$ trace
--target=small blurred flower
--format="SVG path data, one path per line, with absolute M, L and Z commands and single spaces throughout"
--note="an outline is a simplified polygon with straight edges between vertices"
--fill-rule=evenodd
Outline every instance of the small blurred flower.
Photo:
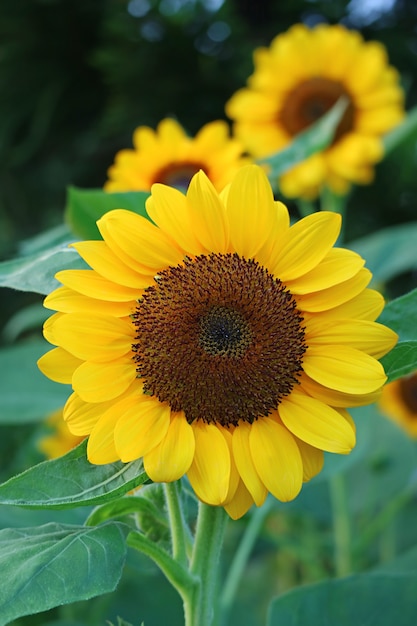
M 50 432 L 50 434 L 42 437 L 38 443 L 38 446 L 41 452 L 49 459 L 57 458 L 67 453 L 81 442 L 85 438 L 71 433 L 66 422 L 63 420 L 63 407 L 53 412 L 46 421 L 46 425 Z
M 243 167 L 220 195 L 203 172 L 194 175 L 186 195 L 164 185 L 154 185 L 146 209 L 153 223 L 130 211 L 116 210 L 106 213 L 97 223 L 104 241 L 86 241 L 73 244 L 92 270 L 65 270 L 56 275 L 63 285 L 46 297 L 45 306 L 58 311 L 45 322 L 44 335 L 56 347 L 38 361 L 43 373 L 60 383 L 71 383 L 74 390 L 65 407 L 63 416 L 74 435 L 89 436 L 87 452 L 90 463 L 105 464 L 120 459 L 125 463 L 143 456 L 145 471 L 154 482 L 170 482 L 187 475 L 198 497 L 207 504 L 224 506 L 233 518 L 242 516 L 254 502 L 261 506 L 269 492 L 282 501 L 294 499 L 305 482 L 321 471 L 324 451 L 346 454 L 355 446 L 355 428 L 345 408 L 375 401 L 387 377 L 378 359 L 396 343 L 397 335 L 374 321 L 384 305 L 381 295 L 367 287 L 371 277 L 360 256 L 349 250 L 333 247 L 340 231 L 341 216 L 323 210 L 290 226 L 287 208 L 275 200 L 263 170 L 255 165 Z
M 417 438 L 417 372 L 409 376 L 400 378 L 384 387 L 379 404 L 381 412 L 403 427 L 411 437 Z
M 134 150 L 126 149 L 117 153 L 114 164 L 108 170 L 108 180 L 104 186 L 105 191 L 111 192 L 120 191 L 149 191 L 154 183 L 162 183 L 185 191 L 193 175 L 200 170 L 204 171 L 215 187 L 219 191 L 226 185 L 241 166 L 249 162 L 248 158 L 242 158 L 242 146 L 238 140 L 230 138 L 228 124 L 223 121 L 214 121 L 203 126 L 194 138 L 190 138 L 179 123 L 172 119 L 167 118 L 160 122 L 156 131 L 146 126 L 142 126 L 136 129 L 133 136 Z
M 319 25 L 312 29 L 299 24 L 274 39 L 270 47 L 257 49 L 254 54 L 255 71 L 248 80 L 248 87 L 237 91 L 225 106 L 228 116 L 235 121 L 234 131 L 253 157 L 263 157 L 282 149 L 297 135 L 316 121 L 343 96 L 347 99 L 348 106 L 337 128 L 333 142 L 327 149 L 310 157 L 284 174 L 279 182 L 281 190 L 287 197 L 315 198 L 324 184 L 337 193 L 345 195 L 351 183 L 368 184 L 373 180 L 374 166 L 383 156 L 381 136 L 400 122 L 403 116 L 403 95 L 397 71 L 389 65 L 384 46 L 377 42 L 364 42 L 360 34 L 340 26 Z

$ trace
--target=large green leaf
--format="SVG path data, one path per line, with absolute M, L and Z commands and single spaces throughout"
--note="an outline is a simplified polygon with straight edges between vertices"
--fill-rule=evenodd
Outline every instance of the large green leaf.
M 86 190 L 73 187 L 69 187 L 67 196 L 66 219 L 73 232 L 78 236 L 84 239 L 101 239 L 101 236 L 96 225 L 96 221 L 104 214 L 110 210 L 123 208 L 134 212 L 147 218 L 145 206 L 145 202 L 149 195 L 147 192 L 124 192 L 108 193 L 98 189 L 90 189 Z
M 290 145 L 279 152 L 264 158 L 257 160 L 258 164 L 268 165 L 268 177 L 273 181 L 288 170 L 317 152 L 325 149 L 331 142 L 337 127 L 346 109 L 347 102 L 344 98 L 340 98 L 333 107 L 314 124 L 307 129 L 296 136 Z
M 349 243 L 349 248 L 357 252 L 366 260 L 366 264 L 373 274 L 373 281 L 377 283 L 384 283 L 403 272 L 417 269 L 416 240 L 417 242 L 417 222 L 412 223 L 402 224 L 390 227 Z
M 110 522 L 98 527 L 87 527 L 50 523 L 40 527 L 15 529 L 7 529 L 0 531 L 0 569 L 2 573 L 0 589 L 0 626 L 4 625 L 18 617 L 37 613 L 63 604 L 91 598 L 114 590 L 119 582 L 126 556 L 126 548 L 123 525 Z
M 86 440 L 78 446 L 62 457 L 41 463 L 12 478 L 0 486 L 0 503 L 11 505 L 40 508 L 64 509 L 82 505 L 98 504 L 115 498 L 142 484 L 148 480 L 141 459 L 126 464 L 119 462 L 103 465 L 91 465 L 86 458 Z
M 399 340 L 396 346 L 381 360 L 384 367 L 389 380 L 392 381 L 400 377 L 410 374 L 417 369 L 417 325 L 416 321 L 417 301 L 417 288 L 409 293 L 390 302 L 386 306 L 380 317 L 379 321 L 397 332 L 399 336 Z
M 355 575 L 344 579 L 333 580 L 298 588 L 275 599 L 271 604 L 268 616 L 267 626 L 354 626 L 360 625 L 373 626 L 411 626 L 416 623 L 417 607 L 416 589 L 417 585 L 417 554 L 414 550 L 408 559 L 402 560 L 390 567 L 366 574 Z
M 42 339 L 37 339 L 0 349 L 0 424 L 20 424 L 38 421 L 43 419 L 51 412 L 63 406 L 71 391 L 70 386 L 57 384 L 44 376 L 37 367 L 36 362 L 52 346 Z
M 46 295 L 61 285 L 54 277 L 58 271 L 66 269 L 82 269 L 88 267 L 78 254 L 75 249 L 68 247 L 68 243 L 64 243 L 47 249 L 43 249 L 30 254 L 0 263 L 0 286 L 7 287 L 22 291 L 34 292 Z

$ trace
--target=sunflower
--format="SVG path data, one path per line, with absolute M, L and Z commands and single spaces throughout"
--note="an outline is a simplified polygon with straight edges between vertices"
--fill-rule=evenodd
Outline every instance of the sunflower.
M 325 184 L 338 194 L 346 194 L 351 183 L 368 184 L 373 180 L 374 166 L 383 156 L 382 135 L 399 123 L 403 116 L 403 95 L 397 71 L 388 64 L 385 48 L 379 42 L 364 42 L 360 34 L 340 26 L 319 25 L 311 29 L 299 24 L 274 39 L 270 47 L 257 49 L 254 54 L 255 72 L 248 78 L 248 87 L 237 91 L 226 105 L 227 115 L 235 121 L 234 132 L 255 158 L 264 157 L 282 149 L 296 136 L 320 118 L 343 96 L 347 102 L 347 108 L 336 130 L 333 142 L 327 149 L 310 157 L 284 174 L 279 181 L 282 192 L 289 197 L 303 197 L 313 199 Z
M 384 387 L 380 400 L 379 405 L 382 412 L 402 427 L 412 438 L 417 438 L 417 371 L 409 376 L 400 378 Z
M 115 162 L 108 170 L 108 180 L 104 186 L 104 190 L 109 192 L 122 191 L 149 191 L 155 182 L 186 190 L 193 175 L 201 169 L 205 172 L 215 187 L 219 191 L 226 185 L 241 166 L 249 162 L 248 158 L 242 157 L 242 147 L 239 141 L 230 137 L 227 122 L 219 120 L 209 123 L 202 127 L 194 138 L 190 138 L 179 123 L 173 119 L 167 118 L 160 122 L 156 131 L 146 126 L 137 127 L 133 136 L 134 150 L 121 150 L 116 154 Z
M 49 415 L 46 421 L 46 425 L 49 430 L 49 434 L 41 438 L 38 444 L 39 450 L 49 459 L 57 458 L 67 453 L 81 442 L 85 438 L 82 436 L 74 435 L 69 429 L 67 424 L 63 419 L 63 409 L 60 408 Z
M 39 359 L 40 370 L 55 381 L 72 384 L 74 391 L 64 408 L 64 418 L 74 435 L 89 436 L 87 452 L 90 463 L 99 464 L 143 458 L 146 472 L 154 482 L 173 482 L 186 474 L 198 497 L 207 504 L 224 506 L 231 517 L 240 518 L 252 504 L 262 505 L 268 492 L 284 502 L 295 498 L 303 483 L 321 470 L 324 451 L 347 454 L 355 444 L 355 427 L 345 408 L 375 401 L 387 377 L 377 359 L 395 345 L 396 333 L 374 321 L 383 307 L 382 296 L 367 286 L 371 278 L 362 258 L 352 251 L 334 248 L 342 220 L 338 214 L 320 211 L 290 226 L 287 208 L 274 200 L 269 182 L 260 166 L 243 167 L 220 195 L 202 171 L 193 176 L 187 194 L 161 184 L 154 185 L 146 208 L 152 222 L 124 209 L 109 211 L 97 223 L 104 241 L 87 241 L 72 244 L 92 269 L 60 271 L 56 277 L 63 285 L 46 297 L 45 306 L 58 311 L 45 322 L 44 335 L 55 348 Z

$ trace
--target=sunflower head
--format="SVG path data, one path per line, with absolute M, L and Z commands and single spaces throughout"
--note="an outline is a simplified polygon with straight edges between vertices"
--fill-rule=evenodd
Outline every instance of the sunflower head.
M 324 151 L 309 158 L 283 175 L 279 182 L 282 192 L 289 197 L 315 198 L 323 185 L 327 185 L 337 193 L 345 194 L 351 183 L 366 184 L 372 182 L 374 166 L 383 156 L 381 136 L 401 121 L 404 114 L 403 96 L 398 73 L 389 65 L 384 47 L 378 42 L 364 42 L 359 33 L 340 26 L 319 25 L 311 29 L 299 24 L 274 39 L 270 47 L 256 50 L 254 56 L 255 71 L 248 80 L 248 87 L 237 91 L 226 105 L 226 112 L 234 122 L 234 131 L 253 157 L 263 157 L 278 151 L 291 142 L 294 137 L 314 123 L 343 96 L 347 102 L 347 108 L 336 130 L 332 144 Z
M 290 226 L 287 208 L 275 201 L 268 180 L 259 166 L 243 167 L 220 195 L 203 171 L 193 176 L 186 195 L 171 187 L 155 184 L 146 207 L 151 221 L 126 210 L 109 211 L 97 222 L 103 240 L 72 244 L 92 269 L 62 271 L 56 275 L 63 285 L 47 297 L 44 305 L 57 311 L 44 325 L 45 338 L 56 347 L 39 360 L 41 371 L 60 383 L 71 383 L 74 391 L 64 408 L 64 418 L 73 434 L 88 437 L 88 459 L 97 464 L 143 457 L 145 470 L 154 482 L 174 481 L 186 474 L 199 498 L 208 504 L 224 506 L 232 517 L 239 517 L 254 503 L 261 506 L 268 492 L 282 500 L 291 500 L 299 493 L 302 483 L 321 471 L 324 451 L 347 454 L 355 444 L 355 429 L 346 407 L 366 404 L 376 399 L 386 378 L 378 359 L 395 344 L 396 334 L 374 321 L 383 307 L 382 296 L 367 287 L 372 276 L 357 253 L 334 247 L 340 228 L 340 215 L 321 211 Z
M 103 187 L 108 192 L 123 191 L 149 191 L 154 183 L 161 183 L 186 191 L 191 179 L 200 169 L 204 171 L 212 182 L 216 189 L 221 190 L 231 179 L 237 170 L 244 164 L 248 163 L 250 159 L 242 157 L 242 146 L 238 140 L 229 136 L 229 128 L 225 121 L 214 121 L 203 126 L 194 138 L 189 137 L 179 123 L 173 119 L 167 118 L 160 122 L 156 130 L 146 126 L 137 127 L 133 136 L 134 149 L 127 149 L 117 152 L 114 163 L 108 170 L 108 179 Z
M 417 438 L 417 371 L 409 376 L 400 378 L 386 385 L 383 390 L 379 404 L 381 411 L 398 424 L 413 438 Z

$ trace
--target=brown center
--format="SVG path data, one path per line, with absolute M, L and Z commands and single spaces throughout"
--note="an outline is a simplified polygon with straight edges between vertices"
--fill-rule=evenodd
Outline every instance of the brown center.
M 192 177 L 201 169 L 205 170 L 202 165 L 198 163 L 186 162 L 180 163 L 171 163 L 161 169 L 154 175 L 154 183 L 162 183 L 183 191 L 187 190 Z
M 326 78 L 316 77 L 302 82 L 289 92 L 279 114 L 280 121 L 290 135 L 294 136 L 306 129 L 322 117 L 343 95 L 348 101 L 348 105 L 337 127 L 333 141 L 333 144 L 353 128 L 355 111 L 351 98 L 342 84 Z
M 400 379 L 399 386 L 401 397 L 404 403 L 409 410 L 411 412 L 417 415 L 417 374 L 414 374 L 408 377 Z
M 133 315 L 136 335 L 133 351 L 138 376 L 143 379 L 145 393 L 155 396 L 162 402 L 168 402 L 173 411 L 184 411 L 189 424 L 198 419 L 227 426 L 243 420 L 251 423 L 259 417 L 268 415 L 294 387 L 302 370 L 302 361 L 305 350 L 303 320 L 293 297 L 283 284 L 255 261 L 243 258 L 236 254 L 213 254 L 185 260 L 183 264 L 163 271 L 155 278 L 155 284 L 147 288 Z

